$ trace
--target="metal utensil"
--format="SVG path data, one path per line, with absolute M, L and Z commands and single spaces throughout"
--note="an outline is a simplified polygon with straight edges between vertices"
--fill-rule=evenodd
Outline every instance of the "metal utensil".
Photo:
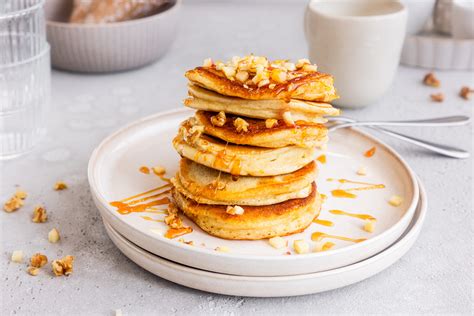
M 449 117 L 445 117 L 423 120 L 399 121 L 385 121 L 364 122 L 344 117 L 331 118 L 329 122 L 334 122 L 341 121 L 346 123 L 340 124 L 336 124 L 328 128 L 329 131 L 333 131 L 337 129 L 355 126 L 366 126 L 372 129 L 385 134 L 421 147 L 445 156 L 460 159 L 468 158 L 470 153 L 460 149 L 450 146 L 439 144 L 409 136 L 379 127 L 377 126 L 425 126 L 434 126 L 438 127 L 443 126 L 457 126 L 464 125 L 470 122 L 470 118 L 466 116 L 453 116 Z

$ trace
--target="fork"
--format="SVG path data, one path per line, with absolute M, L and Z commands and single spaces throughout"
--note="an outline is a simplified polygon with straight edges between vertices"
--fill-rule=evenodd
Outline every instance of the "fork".
M 341 128 L 345 128 L 355 126 L 365 126 L 377 131 L 391 136 L 448 157 L 462 159 L 468 158 L 470 153 L 460 149 L 451 146 L 435 143 L 409 136 L 380 127 L 381 126 L 407 126 L 430 127 L 455 126 L 467 125 L 470 121 L 470 118 L 466 116 L 450 116 L 448 117 L 444 117 L 418 120 L 398 121 L 359 121 L 346 117 L 339 117 L 329 118 L 329 121 L 336 123 L 328 128 L 329 131 L 334 131 Z M 345 122 L 340 124 L 336 122 Z

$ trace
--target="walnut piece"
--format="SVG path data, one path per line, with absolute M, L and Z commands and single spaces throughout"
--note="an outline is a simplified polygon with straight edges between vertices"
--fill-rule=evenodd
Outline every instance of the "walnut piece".
M 279 236 L 271 238 L 268 240 L 270 245 L 274 248 L 279 249 L 287 247 L 288 243 L 288 241 L 281 237 L 277 237 Z
M 53 228 L 48 234 L 48 241 L 52 243 L 56 243 L 60 240 L 60 236 L 59 231 L 55 228 Z
M 297 252 L 295 253 L 301 254 L 308 253 L 309 251 L 309 244 L 304 240 L 295 240 L 293 244 L 294 250 Z
M 225 125 L 226 121 L 226 116 L 225 112 L 221 111 L 216 115 L 211 117 L 211 124 L 215 126 L 221 127 Z
M 70 255 L 67 256 L 61 259 L 54 260 L 51 265 L 52 265 L 52 269 L 53 273 L 57 276 L 64 276 L 62 275 L 69 276 L 73 271 L 73 267 L 74 257 Z
M 460 97 L 461 97 L 466 100 L 469 100 L 470 96 L 470 94 L 474 92 L 474 89 L 471 89 L 467 86 L 463 86 L 465 87 L 462 87 L 459 93 Z
M 265 123 L 266 128 L 272 128 L 277 125 L 278 125 L 278 120 L 274 119 L 267 119 L 266 118 Z
M 228 205 L 226 209 L 226 213 L 232 215 L 243 215 L 245 211 L 242 207 L 238 206 L 239 205 L 232 206 Z
M 68 187 L 66 183 L 62 181 L 57 181 L 59 182 L 56 182 L 54 186 L 54 190 L 59 191 L 67 189 Z
M 397 207 L 401 205 L 403 201 L 403 198 L 397 195 L 393 195 L 389 200 L 388 203 L 393 206 Z
M 14 252 L 13 250 L 11 257 L 11 261 L 17 263 L 21 263 L 23 260 L 23 251 L 19 250 L 15 250 Z
M 235 128 L 236 128 L 237 132 L 248 132 L 249 123 L 243 119 L 239 117 L 235 119 L 233 123 Z
M 36 267 L 30 266 L 27 269 L 27 273 L 33 276 L 37 276 L 39 273 L 40 269 Z
M 439 87 L 440 85 L 440 81 L 435 77 L 434 73 L 429 73 L 427 74 L 426 74 L 423 80 L 423 83 L 426 85 L 434 87 Z
M 293 126 L 295 125 L 295 123 L 292 117 L 291 112 L 284 112 L 283 115 L 283 119 L 286 124 L 286 125 Z
M 40 253 L 36 253 L 36 254 L 32 256 L 30 260 L 30 264 L 32 267 L 39 268 L 43 267 L 46 263 L 47 265 L 48 260 L 46 255 Z
M 36 206 L 33 212 L 33 214 L 32 221 L 36 223 L 42 223 L 46 222 L 48 218 L 47 213 L 45 208 L 41 206 Z
M 435 94 L 431 94 L 430 96 L 432 101 L 437 102 L 443 102 L 444 100 L 444 94 L 442 93 L 437 93 Z
M 24 191 L 20 189 L 17 189 L 17 190 L 14 195 L 16 197 L 20 199 L 25 200 L 28 194 Z
M 3 207 L 4 211 L 9 212 L 7 213 L 13 212 L 21 208 L 24 204 L 23 200 L 22 199 L 15 196 L 14 196 L 9 199 L 9 200 L 5 202 Z
M 357 175 L 363 176 L 367 175 L 367 168 L 364 166 L 360 166 L 356 173 L 357 173 Z

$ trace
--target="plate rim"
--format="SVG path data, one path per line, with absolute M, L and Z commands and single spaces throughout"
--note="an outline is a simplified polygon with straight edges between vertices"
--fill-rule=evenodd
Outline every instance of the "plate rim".
M 413 198 L 404 215 L 392 226 L 378 235 L 366 240 L 362 243 L 351 244 L 345 247 L 332 250 L 330 254 L 334 254 L 350 250 L 354 250 L 359 247 L 368 245 L 368 243 L 376 243 L 386 235 L 397 229 L 401 222 L 405 221 L 408 217 L 412 218 L 416 210 L 420 196 L 419 188 L 415 173 L 401 155 L 385 142 L 374 136 L 357 128 L 351 128 L 351 129 L 374 142 L 380 144 L 404 167 L 408 174 L 413 190 Z M 130 123 L 113 132 L 101 141 L 94 150 L 91 155 L 88 164 L 88 181 L 91 192 L 101 205 L 107 212 L 112 212 L 106 199 L 99 192 L 94 182 L 95 178 L 94 175 L 95 163 L 99 156 L 101 150 L 105 145 L 118 136 L 125 133 L 141 124 L 171 115 L 178 115 L 182 113 L 193 113 L 194 110 L 186 108 L 179 108 L 160 112 L 141 118 Z M 221 257 L 226 258 L 238 258 L 243 260 L 274 261 L 292 261 L 310 258 L 324 257 L 328 253 L 322 252 L 312 252 L 307 254 L 296 256 L 262 256 L 245 254 L 216 252 L 209 249 L 194 247 L 190 247 L 158 235 L 153 235 L 155 239 L 165 243 L 191 253 L 196 252 L 201 254 Z M 153 238 L 148 234 L 129 224 L 122 220 L 121 221 L 128 227 L 137 233 Z
M 362 281 L 388 268 L 406 254 L 417 240 L 425 222 L 428 211 L 428 202 L 425 188 L 419 178 L 417 178 L 419 188 L 421 193 L 417 209 L 419 208 L 419 214 L 415 223 L 404 232 L 404 235 L 388 247 L 376 254 L 368 258 L 349 265 L 329 270 L 304 274 L 275 276 L 250 276 L 234 275 L 200 269 L 175 262 L 152 253 L 135 244 L 122 235 L 107 222 L 103 222 L 105 228 L 109 237 L 122 254 L 128 258 L 136 264 L 150 273 L 161 278 L 167 279 L 150 271 L 137 263 L 120 249 L 110 235 L 110 231 L 119 238 L 126 241 L 122 241 L 125 245 L 141 255 L 152 257 L 150 260 L 157 260 L 161 262 L 155 264 L 162 264 L 178 271 L 183 271 L 201 277 L 230 281 L 274 282 L 295 281 L 303 279 L 311 279 L 347 272 L 361 268 L 376 262 L 390 255 L 399 248 L 412 240 L 414 241 L 405 252 L 385 267 L 372 275 L 355 282 L 340 286 L 335 288 L 339 288 Z M 182 286 L 190 287 L 173 281 L 166 279 Z M 192 287 L 193 288 L 202 290 L 196 287 Z

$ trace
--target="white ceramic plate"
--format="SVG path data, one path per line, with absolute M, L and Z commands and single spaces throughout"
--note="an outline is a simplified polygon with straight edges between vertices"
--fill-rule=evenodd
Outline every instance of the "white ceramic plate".
M 209 292 L 221 294 L 242 296 L 263 297 L 293 296 L 317 293 L 343 287 L 361 281 L 374 275 L 393 264 L 409 250 L 417 238 L 422 227 L 427 211 L 427 204 L 426 195 L 420 183 L 421 198 L 410 226 L 400 239 L 392 245 L 381 252 L 363 261 L 341 268 L 322 272 L 293 276 L 263 277 L 250 277 L 229 275 L 210 272 L 188 267 L 163 259 L 144 250 L 127 240 L 113 229 L 109 224 L 105 223 L 106 230 L 114 244 L 129 258 L 137 264 L 152 273 L 170 281 L 189 287 Z
M 237 275 L 258 276 L 296 275 L 323 271 L 345 266 L 367 258 L 385 249 L 400 237 L 410 223 L 419 198 L 419 192 L 413 172 L 399 155 L 392 149 L 372 136 L 353 129 L 339 130 L 331 135 L 326 164 L 320 164 L 320 174 L 317 180 L 319 191 L 329 196 L 322 210 L 319 218 L 335 222 L 332 228 L 313 223 L 305 232 L 287 237 L 290 247 L 286 249 L 274 249 L 265 241 L 230 241 L 210 236 L 186 219 L 186 223 L 194 228 L 194 232 L 182 237 L 188 241 L 193 240 L 195 247 L 162 237 L 167 229 L 166 224 L 144 220 L 141 216 L 146 215 L 160 220 L 165 215 L 134 213 L 122 216 L 108 203 L 146 191 L 161 184 L 157 176 L 141 174 L 138 170 L 141 166 L 165 166 L 171 176 L 177 171 L 179 157 L 172 147 L 171 142 L 177 131 L 180 122 L 194 113 L 188 109 L 158 114 L 141 120 L 128 126 L 106 138 L 93 153 L 89 163 L 88 175 L 93 198 L 105 221 L 121 234 L 137 245 L 161 257 L 186 265 L 205 270 Z M 293 241 L 299 239 L 310 241 L 311 234 L 316 231 L 355 238 L 369 238 L 358 244 L 336 240 L 333 251 L 295 255 L 292 249 Z M 357 191 L 357 199 L 343 199 L 330 197 L 330 191 L 338 187 L 338 181 L 327 181 L 327 178 L 345 178 L 373 183 L 384 183 L 385 189 Z M 328 213 L 332 209 L 340 209 L 344 211 L 369 214 L 377 218 L 376 231 L 371 234 L 362 229 L 364 222 L 358 219 Z M 386 202 L 394 193 L 404 197 L 404 203 L 396 208 Z M 374 145 L 377 149 L 376 154 L 369 159 L 362 154 Z M 368 167 L 368 175 L 363 177 L 355 173 L 361 165 Z M 231 253 L 221 253 L 214 250 L 218 246 L 230 247 Z M 293 255 L 284 255 L 289 250 Z

